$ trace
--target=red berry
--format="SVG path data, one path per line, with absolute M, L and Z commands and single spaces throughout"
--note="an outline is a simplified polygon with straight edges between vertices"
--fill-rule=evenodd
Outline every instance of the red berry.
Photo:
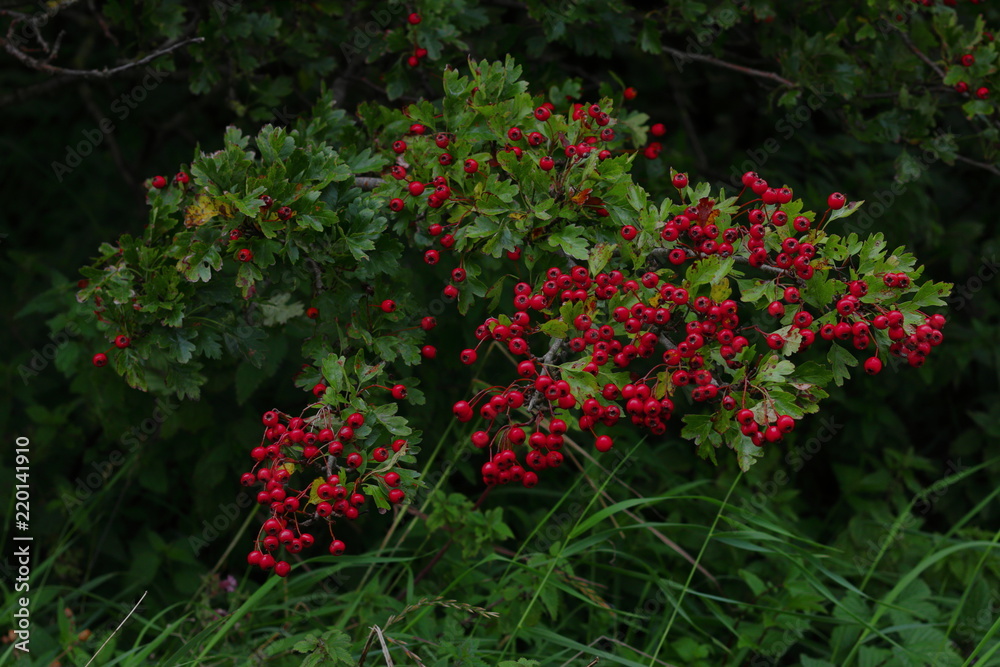
M 988 87 L 983 86 L 976 89 L 976 96 L 981 100 L 986 100 L 989 96 L 990 91 Z
M 389 491 L 388 498 L 390 502 L 394 504 L 398 504 L 402 502 L 405 498 L 405 493 L 402 489 L 394 488 Z
M 189 183 L 190 179 L 189 175 L 185 172 L 181 171 L 175 175 L 174 180 L 175 182 L 183 185 Z
M 554 161 L 552 157 L 548 156 L 542 156 L 539 161 L 539 166 L 542 170 L 547 171 L 551 170 L 554 166 Z
M 638 235 L 638 230 L 634 226 L 630 225 L 626 225 L 621 228 L 620 233 L 623 239 L 629 241 L 633 240 Z
M 841 209 L 846 203 L 846 197 L 842 193 L 834 192 L 828 196 L 827 204 L 830 209 L 837 210 Z
M 422 19 L 421 15 L 417 13 L 410 13 L 407 19 L 411 25 L 416 25 L 421 23 Z
M 291 567 L 289 563 L 285 561 L 277 561 L 274 566 L 274 572 L 277 576 L 281 577 L 285 577 L 290 573 Z
M 311 307 L 306 310 L 306 316 L 311 319 L 317 319 L 319 315 L 319 310 L 315 307 Z
M 973 54 L 966 54 L 960 57 L 960 61 L 963 67 L 969 67 L 973 65 L 975 61 L 975 58 Z
M 402 199 L 398 198 L 394 198 L 390 200 L 389 206 L 392 211 L 398 212 L 404 209 L 405 203 Z
M 864 369 L 867 374 L 872 375 L 878 374 L 882 370 L 883 364 L 879 357 L 875 356 L 876 357 L 871 357 L 865 360 L 864 365 Z
M 603 435 L 597 437 L 595 441 L 595 448 L 600 452 L 607 452 L 612 448 L 613 444 L 613 439 L 609 436 Z
M 394 311 L 396 307 L 396 303 L 390 299 L 385 299 L 380 305 L 381 310 L 386 313 L 390 313 Z
M 476 349 L 464 349 L 460 355 L 460 359 L 463 364 L 470 365 L 474 363 L 477 359 L 477 354 Z
M 288 206 L 281 206 L 276 212 L 277 217 L 281 220 L 285 221 L 289 219 L 293 216 L 293 210 Z
M 507 132 L 507 136 L 509 140 L 514 141 L 520 141 L 523 135 L 521 130 L 517 127 L 511 127 Z
M 313 387 L 312 392 L 314 396 L 319 397 L 323 395 L 327 389 L 326 385 L 322 383 L 318 383 Z
M 391 392 L 393 398 L 397 400 L 401 400 L 405 398 L 407 394 L 407 391 L 405 386 L 401 384 L 397 384 L 392 387 Z
M 479 165 L 477 161 L 471 158 L 470 158 L 465 161 L 464 166 L 464 171 L 467 173 L 472 174 L 477 172 L 479 168 Z
M 449 300 L 455 300 L 459 295 L 459 291 L 457 287 L 449 284 L 443 289 L 442 293 L 445 298 Z
M 426 345 L 421 348 L 421 353 L 424 358 L 431 359 L 435 359 L 437 351 L 435 347 L 431 345 Z
M 534 112 L 536 119 L 543 122 L 548 120 L 551 116 L 551 112 L 546 106 L 541 106 L 536 108 Z
M 103 367 L 108 363 L 108 359 L 105 353 L 96 353 L 92 358 L 92 362 L 94 366 L 99 367 Z
M 678 173 L 673 177 L 672 182 L 675 188 L 682 189 L 687 186 L 688 182 L 688 178 L 686 174 Z
M 405 152 L 407 148 L 406 142 L 402 140 L 398 140 L 393 142 L 392 146 L 394 153 L 401 154 Z
M 427 316 L 422 318 L 420 326 L 424 331 L 429 331 L 436 326 L 436 319 L 431 316 Z
M 237 259 L 242 262 L 250 262 L 253 258 L 253 254 L 251 250 L 245 248 L 239 250 L 237 254 Z
M 331 555 L 338 556 L 345 554 L 346 547 L 345 543 L 340 540 L 333 540 L 329 547 L 329 551 Z
M 957 93 L 962 94 L 969 92 L 969 87 L 967 83 L 963 81 L 961 81 L 954 85 L 954 89 Z
M 427 127 L 419 123 L 415 123 L 410 126 L 410 133 L 419 135 L 423 135 L 426 131 Z
M 124 335 L 119 335 L 115 337 L 114 343 L 117 348 L 122 349 L 126 348 L 130 346 L 130 338 Z
M 651 127 L 650 131 L 652 135 L 657 137 L 662 136 L 666 133 L 666 129 L 664 124 L 660 123 L 656 123 Z
M 151 184 L 153 188 L 160 189 L 167 187 L 167 181 L 165 177 L 161 176 L 154 176 L 151 180 Z
M 637 90 L 633 87 L 629 87 L 624 90 L 623 95 L 626 100 L 632 100 L 636 98 L 637 94 Z

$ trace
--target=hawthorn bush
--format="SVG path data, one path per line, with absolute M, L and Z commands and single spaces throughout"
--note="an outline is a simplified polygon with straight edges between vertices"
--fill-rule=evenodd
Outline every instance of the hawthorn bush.
M 47 558 L 34 560 L 32 654 L 5 647 L 13 657 L 94 664 L 361 664 L 367 660 L 419 664 L 993 664 L 997 600 L 995 444 L 990 418 L 988 385 L 962 406 L 981 431 L 935 421 L 955 406 L 933 393 L 963 371 L 978 344 L 962 312 L 980 286 L 954 300 L 951 284 L 928 279 L 962 267 L 967 247 L 927 274 L 907 244 L 938 258 L 928 237 L 959 245 L 983 230 L 973 217 L 945 233 L 913 184 L 938 163 L 995 176 L 994 49 L 987 19 L 953 3 L 858 3 L 836 16 L 822 9 L 790 19 L 783 3 L 668 3 L 652 11 L 597 1 L 562 10 L 538 3 L 272 7 L 252 2 L 197 6 L 163 2 L 136 13 L 124 2 L 75 18 L 120 30 L 167 72 L 184 65 L 188 94 L 208 99 L 222 132 L 207 123 L 184 156 L 165 146 L 140 180 L 122 163 L 114 130 L 87 131 L 50 162 L 49 179 L 62 183 L 102 143 L 143 198 L 145 225 L 115 221 L 78 276 L 60 275 L 20 313 L 45 312 L 53 353 L 32 349 L 9 366 L 30 419 L 7 418 L 36 444 L 34 500 L 50 533 Z M 24 65 L 69 80 L 105 76 L 57 66 L 41 30 L 69 13 L 11 13 L 6 51 Z M 746 81 L 767 81 L 775 133 L 743 152 L 726 146 L 740 126 L 740 110 L 724 108 L 748 89 L 754 114 L 770 102 Z M 787 162 L 776 135 L 816 151 L 843 145 L 889 168 Z M 924 228 L 904 236 L 881 216 L 896 204 L 911 204 Z M 978 190 L 955 175 L 943 210 L 953 219 Z M 691 96 L 719 118 L 702 138 L 689 111 Z M 47 358 L 68 378 L 43 402 Z M 108 109 L 136 107 L 140 85 L 112 98 Z M 5 580 L 6 615 L 18 608 L 16 588 Z M 865 201 L 866 179 L 876 174 L 886 184 Z M 670 81 L 643 69 L 651 56 L 664 66 Z M 743 65 L 729 61 L 730 47 L 754 52 Z M 806 127 L 827 104 L 826 128 Z M 899 399 L 909 423 L 884 407 Z

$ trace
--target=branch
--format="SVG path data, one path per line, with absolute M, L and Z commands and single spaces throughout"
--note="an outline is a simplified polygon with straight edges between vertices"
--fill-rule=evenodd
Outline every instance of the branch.
M 890 21 L 889 23 L 897 32 L 907 47 L 919 58 L 926 64 L 933 69 L 938 76 L 943 80 L 946 76 L 944 71 L 935 63 L 928 58 L 912 41 L 907 33 Z
M 6 51 L 29 67 L 50 74 L 76 77 L 86 79 L 107 79 L 132 69 L 146 64 L 160 57 L 190 44 L 204 42 L 206 38 L 200 37 L 190 38 L 163 48 L 142 58 L 111 69 L 105 68 L 101 70 L 83 70 L 69 69 L 57 67 L 31 57 L 18 49 L 11 40 L 11 30 L 8 29 L 7 39 L 0 39 Z
M 670 250 L 665 248 L 655 248 L 648 253 L 647 258 L 651 258 L 656 260 L 660 263 L 665 260 Z M 769 265 L 765 265 L 758 267 L 754 267 L 777 276 L 786 275 L 789 270 Z M 686 250 L 688 258 L 700 259 L 708 256 L 690 250 Z M 737 263 L 750 265 L 747 258 L 737 255 L 732 256 Z
M 385 182 L 384 178 L 374 177 L 357 176 L 355 179 L 355 185 L 363 190 L 372 190 Z
M 786 79 L 775 73 L 755 69 L 721 60 L 714 57 L 683 51 L 667 46 L 662 46 L 663 50 L 671 54 L 676 58 L 684 60 L 692 60 L 704 62 L 723 68 L 729 69 L 755 77 L 768 79 L 792 88 L 798 88 L 798 84 Z
M 995 165 L 970 159 L 960 155 L 955 155 L 956 160 L 988 171 L 996 175 L 1000 176 L 1000 169 Z

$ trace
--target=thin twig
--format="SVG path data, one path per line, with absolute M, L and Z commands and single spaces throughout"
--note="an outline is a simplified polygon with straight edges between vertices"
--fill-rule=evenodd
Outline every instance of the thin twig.
M 988 171 L 996 175 L 1000 176 L 1000 170 L 997 166 L 967 158 L 961 155 L 955 155 L 956 160 Z
M 143 595 L 140 598 L 135 605 L 116 628 L 108 637 L 94 655 L 88 661 L 84 667 L 88 667 L 94 660 L 97 656 L 131 616 L 139 606 L 149 591 L 144 591 Z
M 50 74 L 76 77 L 86 79 L 107 79 L 132 69 L 146 64 L 160 57 L 190 44 L 204 42 L 206 38 L 200 37 L 190 38 L 161 49 L 140 59 L 110 69 L 106 68 L 99 70 L 82 70 L 62 68 L 54 66 L 31 57 L 21 51 L 10 41 L 10 31 L 8 31 L 8 39 L 0 39 L 6 51 L 29 67 Z
M 902 40 L 911 51 L 926 64 L 933 69 L 938 76 L 942 79 L 946 77 L 944 70 L 923 53 L 912 41 L 907 33 L 897 26 L 892 26 L 900 36 Z
M 789 87 L 796 89 L 799 85 L 775 73 L 755 69 L 721 60 L 712 56 L 703 55 L 684 51 L 667 46 L 662 46 L 663 50 L 671 54 L 676 58 L 705 62 L 723 68 L 729 69 L 756 77 L 768 79 Z

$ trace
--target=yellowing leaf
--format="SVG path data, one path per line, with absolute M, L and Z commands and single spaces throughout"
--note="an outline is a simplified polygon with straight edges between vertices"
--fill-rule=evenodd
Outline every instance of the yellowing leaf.
M 211 196 L 204 194 L 198 194 L 194 203 L 188 206 L 185 210 L 185 216 L 184 223 L 187 228 L 199 227 L 207 222 L 219 214 L 226 218 L 232 218 L 233 214 L 229 207 L 223 204 L 218 204 Z

